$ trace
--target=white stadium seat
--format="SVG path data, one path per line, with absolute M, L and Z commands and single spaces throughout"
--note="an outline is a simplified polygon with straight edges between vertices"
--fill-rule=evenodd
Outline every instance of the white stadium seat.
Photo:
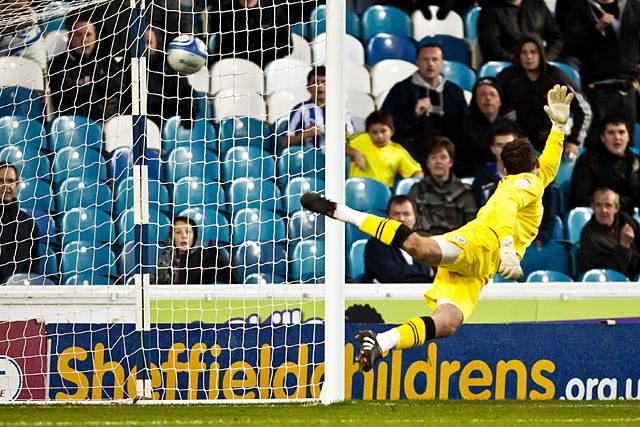
M 372 112 L 376 109 L 374 101 L 371 96 L 367 93 L 358 91 L 348 90 L 346 96 L 346 108 L 349 113 L 354 117 L 361 118 L 365 118 Z
M 389 60 L 384 60 L 379 62 L 371 69 L 372 89 L 371 93 L 376 97 L 381 93 L 388 90 L 396 83 L 408 77 L 417 70 L 416 64 L 401 60 L 391 59 Z
M 259 94 L 247 89 L 237 89 L 227 88 L 219 91 L 213 98 L 214 106 L 214 118 L 217 120 L 227 117 L 238 116 L 236 117 L 245 116 L 252 117 L 262 121 L 266 121 L 266 106 L 263 97 Z
M 436 15 L 438 8 L 438 6 L 429 6 L 433 18 L 427 21 L 421 11 L 415 11 L 411 16 L 413 31 L 413 37 L 416 41 L 420 41 L 423 38 L 430 35 L 450 35 L 459 38 L 464 38 L 464 24 L 462 18 L 454 11 L 450 11 L 444 20 L 437 19 Z
M 210 70 L 211 86 L 211 94 L 215 94 L 224 89 L 246 89 L 255 93 L 264 93 L 264 74 L 260 66 L 248 60 L 236 58 L 221 59 L 213 65 Z
M 111 152 L 120 147 L 133 147 L 133 137 L 132 133 L 133 123 L 132 116 L 128 115 L 121 115 L 110 118 L 104 125 L 105 151 Z M 147 119 L 146 126 L 147 144 L 147 148 L 159 151 L 161 150 L 161 140 L 160 131 L 157 125 L 153 122 Z
M 363 46 L 358 39 L 350 35 L 345 35 L 343 47 L 343 58 L 347 61 L 351 61 L 358 64 L 364 65 L 365 61 L 365 51 Z M 313 63 L 317 65 L 325 64 L 326 60 L 326 33 L 320 33 L 311 43 L 311 47 L 313 54 Z
M 68 32 L 64 30 L 55 30 L 44 35 L 44 39 L 46 48 L 47 61 L 50 61 L 54 57 L 64 52 L 68 49 L 68 41 L 69 39 Z
M 312 57 L 310 43 L 308 42 L 302 37 L 292 32 L 291 37 L 293 48 L 290 54 L 286 58 L 296 59 L 308 64 L 312 63 Z
M 208 67 L 204 67 L 195 73 L 187 76 L 189 82 L 193 89 L 199 92 L 209 93 L 210 77 Z
M 344 82 L 345 90 L 355 90 L 368 93 L 371 93 L 371 78 L 368 69 L 362 65 L 354 63 L 350 61 L 344 61 L 343 64 Z
M 269 122 L 274 123 L 281 117 L 288 117 L 291 111 L 297 104 L 310 98 L 310 93 L 304 88 L 296 88 L 294 89 L 289 89 L 275 92 L 268 96 L 267 102 L 269 114 Z
M 265 69 L 266 83 L 266 93 L 269 94 L 281 90 L 305 87 L 307 86 L 307 75 L 311 69 L 311 65 L 295 59 L 283 58 L 274 61 L 268 64 Z
M 17 86 L 33 90 L 44 91 L 44 83 L 43 70 L 37 62 L 25 58 L 9 56 L 10 57 L 0 57 L 0 87 Z

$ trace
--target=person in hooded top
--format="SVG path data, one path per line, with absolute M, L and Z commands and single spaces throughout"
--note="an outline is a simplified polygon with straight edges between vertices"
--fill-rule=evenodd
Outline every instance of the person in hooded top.
M 542 39 L 534 34 L 528 34 L 523 38 L 516 51 L 516 60 L 515 64 L 502 70 L 497 77 L 498 82 L 504 90 L 505 96 L 504 103 L 507 113 L 520 127 L 530 139 L 536 150 L 542 151 L 548 132 L 548 119 L 542 108 L 547 102 L 546 98 L 547 92 L 557 84 L 567 86 L 574 95 L 575 102 L 571 103 L 571 112 L 573 119 L 571 130 L 566 136 L 564 148 L 564 158 L 573 160 L 578 156 L 579 147 L 583 146 L 588 134 L 592 118 L 592 112 L 591 107 L 586 97 L 577 85 L 561 70 L 547 62 Z

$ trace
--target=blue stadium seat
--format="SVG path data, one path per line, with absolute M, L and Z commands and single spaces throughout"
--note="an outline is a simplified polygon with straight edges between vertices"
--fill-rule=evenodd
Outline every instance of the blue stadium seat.
M 290 215 L 294 212 L 301 210 L 302 208 L 300 200 L 302 195 L 306 192 L 324 192 L 325 184 L 323 180 L 311 178 L 312 177 L 298 177 L 290 180 L 285 188 L 284 197 L 285 212 Z
M 232 182 L 231 186 L 229 187 L 228 198 L 232 215 L 242 209 L 247 208 L 255 208 L 264 211 L 274 212 L 275 211 L 281 211 L 282 199 L 280 191 L 276 185 L 271 181 L 267 180 L 240 178 Z
M 165 214 L 154 209 L 149 209 L 149 223 L 147 226 L 146 241 L 152 244 L 164 244 L 171 229 L 171 222 Z M 112 240 L 117 242 L 122 247 L 127 242 L 136 240 L 135 231 L 134 213 L 132 209 L 129 209 L 120 214 L 116 219 L 117 234 Z
M 88 118 L 83 116 L 61 116 L 54 119 L 51 125 L 51 131 L 49 139 L 49 147 L 51 151 L 57 151 L 66 147 L 83 147 L 93 149 L 99 151 L 102 149 L 102 126 Z
M 454 61 L 469 66 L 471 65 L 471 51 L 469 46 L 465 40 L 446 34 L 439 34 L 437 35 L 432 35 L 425 37 L 417 43 L 418 48 L 428 44 L 439 44 L 443 50 L 443 56 L 446 61 Z
M 24 116 L 6 116 L 0 118 L 0 148 L 11 145 L 22 147 L 27 147 L 37 152 L 48 147 L 47 146 L 45 131 L 42 125 L 39 121 L 30 119 Z
M 116 182 L 112 185 L 115 187 L 129 176 L 133 176 L 133 149 L 128 147 L 120 147 L 107 154 L 108 158 L 108 178 Z M 148 173 L 149 180 L 156 180 L 160 179 L 160 157 L 156 151 L 150 149 L 145 152 L 144 158 Z
M 49 159 L 32 148 L 11 145 L 3 147 L 0 151 L 0 161 L 15 165 L 21 180 L 25 181 L 34 179 L 38 179 L 47 181 L 51 180 Z
M 564 238 L 564 226 L 561 218 L 558 214 L 557 216 L 556 214 L 555 219 L 554 227 L 552 231 L 551 240 L 563 240 Z
M 54 210 L 53 195 L 50 185 L 45 180 L 29 179 L 28 180 L 20 181 L 18 185 L 17 199 L 20 203 L 20 207 L 28 211 L 34 210 L 49 212 Z
M 476 76 L 474 71 L 468 66 L 459 62 L 446 60 L 443 65 L 441 71 L 445 78 L 459 86 L 463 90 L 471 92 L 476 81 Z
M 320 283 L 324 282 L 325 267 L 324 269 L 325 253 L 324 242 L 320 240 L 312 241 L 309 240 L 298 243 L 289 259 L 291 263 L 290 275 L 290 279 L 295 282 L 310 283 Z
M 634 135 L 635 135 L 634 147 L 636 148 L 640 148 L 640 124 L 636 122 L 635 127 L 635 131 Z
M 573 282 L 572 278 L 566 274 L 561 272 L 550 270 L 537 270 L 530 273 L 527 277 L 526 282 L 540 283 L 555 282 Z
M 270 280 L 267 276 L 261 273 L 254 273 L 245 277 L 244 282 L 244 284 L 269 284 Z M 281 280 L 282 283 L 285 280 Z
M 580 282 L 629 282 L 629 278 L 623 274 L 617 271 L 610 269 L 592 269 L 584 273 L 580 278 Z
M 6 279 L 4 285 L 21 286 L 19 285 L 30 286 L 55 285 L 52 281 L 43 275 L 31 273 L 18 273 L 12 275 Z
M 116 236 L 114 224 L 110 216 L 100 210 L 93 208 L 74 208 L 63 214 L 61 222 L 60 230 L 62 234 L 62 244 L 63 246 L 71 242 L 78 241 L 85 241 L 94 245 L 113 242 Z
M 38 268 L 38 273 L 43 274 L 48 278 L 52 280 L 57 280 L 58 270 L 59 265 L 56 253 L 52 248 L 46 245 L 41 244 L 39 247 L 40 252 L 40 256 Z
M 490 61 L 484 64 L 483 64 L 478 73 L 478 78 L 487 77 L 496 77 L 502 69 L 506 68 L 512 65 L 512 63 L 507 61 Z
M 311 12 L 310 21 L 305 27 L 306 37 L 308 40 L 312 40 L 316 38 L 318 34 L 326 32 L 326 5 L 319 5 Z M 360 23 L 360 19 L 354 11 L 347 8 L 346 11 L 346 33 L 358 38 L 361 36 Z
M 0 117 L 9 116 L 24 116 L 31 120 L 35 120 L 42 121 L 44 117 L 44 99 L 43 93 L 23 87 L 2 87 L 0 90 Z
M 308 211 L 296 211 L 290 218 L 288 225 L 288 229 L 287 240 L 294 244 L 301 240 L 310 239 L 321 238 L 325 231 L 325 216 L 316 214 Z
M 562 244 L 551 241 L 539 249 L 534 241 L 524 254 L 521 264 L 525 277 L 532 272 L 538 270 L 554 270 L 566 274 L 570 274 L 570 263 L 568 250 Z
M 155 209 L 170 215 L 172 211 L 170 201 L 169 192 L 165 186 L 157 180 L 149 180 L 148 185 L 148 189 L 149 205 L 150 209 Z M 134 181 L 134 177 L 129 177 L 118 183 L 115 189 L 115 211 L 116 215 L 128 209 L 133 207 L 134 189 L 133 191 Z
M 253 147 L 273 153 L 273 146 L 269 137 L 272 131 L 271 126 L 266 122 L 250 117 L 229 117 L 220 120 L 218 135 L 220 143 L 220 156 L 223 157 L 229 149 L 240 146 Z
M 73 208 L 84 208 L 95 207 L 100 209 L 105 212 L 111 212 L 113 205 L 113 197 L 110 187 L 95 181 L 84 181 L 79 178 L 70 178 L 61 184 L 55 196 L 56 208 L 57 212 L 65 212 Z
M 550 64 L 558 68 L 565 74 L 580 88 L 581 86 L 581 80 L 579 72 L 574 68 L 567 64 L 561 62 L 551 61 L 550 60 Z
M 372 67 L 380 61 L 388 59 L 396 59 L 403 60 L 408 62 L 415 63 L 417 55 L 416 47 L 413 40 L 397 35 L 381 33 L 370 38 L 365 47 L 367 66 Z
M 201 246 L 208 246 L 209 242 L 213 242 L 215 245 L 226 244 L 230 242 L 230 227 L 227 218 L 219 211 L 214 208 L 203 209 L 199 208 L 192 208 L 179 212 L 177 216 L 182 217 L 186 217 L 194 221 L 198 228 L 198 235 Z
M 273 126 L 272 130 L 273 134 L 271 135 L 273 140 L 274 148 L 274 154 L 279 155 L 283 150 L 285 141 L 288 136 L 288 123 L 289 117 L 282 117 L 277 119 Z
M 241 178 L 274 178 L 275 163 L 272 155 L 256 147 L 248 147 L 238 146 L 230 149 L 226 152 L 223 164 L 222 178 L 225 183 Z
M 162 144 L 163 158 L 167 159 L 169 155 L 176 147 L 201 148 L 205 147 L 215 152 L 218 149 L 215 129 L 212 124 L 205 120 L 195 120 L 191 128 L 186 128 L 182 126 L 182 122 L 180 116 L 175 116 L 168 119 L 164 124 L 162 130 Z
M 350 246 L 347 264 L 347 275 L 353 283 L 359 283 L 365 272 L 364 262 L 365 260 L 365 247 L 368 240 L 366 238 L 355 242 Z
M 108 277 L 115 278 L 117 273 L 115 257 L 108 245 L 94 246 L 91 242 L 81 241 L 68 243 L 63 247 L 61 259 L 61 283 L 66 285 L 77 284 L 81 284 L 86 280 L 91 284 L 99 285 L 108 284 L 112 281 Z M 78 280 L 71 279 L 75 276 Z
M 205 182 L 218 181 L 220 176 L 220 162 L 214 152 L 206 149 L 202 146 L 194 146 L 192 147 L 179 146 L 170 153 L 166 164 L 163 171 L 163 175 L 166 182 L 174 183 L 185 177 L 195 177 Z
M 554 183 L 558 186 L 560 186 L 566 182 L 569 182 L 571 179 L 576 162 L 577 161 L 569 161 L 563 159 L 560 164 Z
M 569 241 L 573 244 L 579 243 L 582 229 L 586 223 L 590 220 L 593 213 L 592 209 L 587 207 L 576 207 L 570 211 L 568 216 L 567 223 L 567 237 Z
M 225 195 L 221 185 L 215 182 L 204 183 L 201 179 L 186 177 L 179 180 L 173 187 L 173 212 L 180 212 L 189 208 L 203 208 L 212 207 L 220 209 L 224 209 L 225 205 Z
M 409 178 L 405 178 L 399 181 L 396 186 L 394 193 L 396 195 L 407 195 L 411 189 L 413 185 L 421 180 L 421 178 L 415 177 L 411 177 Z
M 382 182 L 367 178 L 349 178 L 345 184 L 346 204 L 352 208 L 360 211 L 378 214 L 382 216 L 386 216 L 387 203 L 391 195 L 390 191 Z
M 135 273 L 135 268 L 140 258 L 139 254 L 136 250 L 136 242 L 130 241 L 125 243 L 120 254 L 117 258 L 118 270 L 119 275 L 124 276 L 121 281 L 124 282 Z M 158 265 L 158 260 L 163 246 L 156 244 L 150 244 L 145 246 L 145 257 L 142 263 L 143 270 L 152 273 Z
M 89 182 L 107 181 L 107 166 L 101 154 L 97 151 L 89 149 L 85 147 L 66 147 L 56 152 L 55 155 L 52 168 L 54 185 L 58 185 L 69 178 L 77 177 Z
M 198 106 L 198 112 L 195 118 L 196 126 L 198 125 L 198 122 L 203 122 L 207 121 L 212 120 L 214 116 L 213 105 L 211 101 L 205 92 L 194 90 L 194 96 L 193 94 L 194 101 Z
M 411 19 L 405 12 L 397 8 L 390 6 L 382 6 L 376 5 L 368 8 L 363 12 L 361 21 L 362 31 L 362 40 L 367 40 L 379 33 L 384 33 L 391 34 L 407 38 L 411 38 L 412 34 Z
M 469 9 L 465 14 L 463 18 L 464 22 L 464 31 L 465 39 L 470 41 L 474 41 L 479 38 L 478 27 L 478 23 L 481 7 L 477 6 Z
M 313 179 L 324 180 L 325 172 L 325 156 L 320 149 L 309 147 L 294 146 L 283 150 L 276 163 L 277 182 L 284 188 L 291 179 L 299 177 L 308 177 Z
M 269 283 L 282 283 L 286 282 L 287 263 L 284 249 L 279 245 L 270 243 L 268 244 L 263 244 L 253 241 L 247 241 L 234 248 L 232 256 L 232 268 L 236 278 L 243 282 L 251 275 L 256 274 L 260 274 Z
M 348 250 L 356 241 L 361 240 L 367 240 L 372 237 L 362 231 L 357 227 L 351 224 L 347 224 L 345 227 L 345 246 Z
M 59 244 L 59 238 L 56 224 L 52 216 L 46 211 L 33 210 L 28 212 L 35 222 L 38 229 L 38 237 L 39 235 L 38 244 Z
M 270 242 L 283 243 L 286 238 L 285 224 L 279 216 L 271 212 L 248 208 L 239 210 L 233 217 L 231 227 L 231 236 L 232 244 L 237 245 L 245 241 Z
M 79 274 L 70 275 L 66 276 L 66 279 L 63 284 L 65 286 L 88 286 L 93 285 L 100 286 L 109 285 L 113 282 L 112 278 L 107 277 L 102 275 L 95 274 L 90 271 L 86 271 L 85 273 Z

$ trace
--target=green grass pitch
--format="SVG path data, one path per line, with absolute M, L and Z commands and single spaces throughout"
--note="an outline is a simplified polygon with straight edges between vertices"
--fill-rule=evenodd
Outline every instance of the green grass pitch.
M 345 403 L 326 406 L 315 404 L 231 405 L 107 405 L 63 405 L 40 406 L 32 405 L 0 406 L 0 427 L 11 426 L 158 426 L 245 425 L 268 426 L 330 426 L 337 425 L 370 426 L 401 425 L 408 426 L 449 425 L 490 426 L 522 426 L 537 425 L 542 426 L 625 425 L 640 425 L 640 401 L 593 401 L 585 402 L 551 401 L 536 402 L 526 401 L 486 401 L 482 402 L 458 401 L 441 402 L 435 401 L 417 401 L 375 402 L 351 401 Z

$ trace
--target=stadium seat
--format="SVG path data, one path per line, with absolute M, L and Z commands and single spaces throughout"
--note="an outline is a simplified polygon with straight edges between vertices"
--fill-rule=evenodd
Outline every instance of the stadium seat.
M 199 241 L 202 246 L 208 246 L 210 242 L 217 245 L 230 243 L 230 227 L 227 218 L 219 211 L 214 208 L 203 209 L 199 208 L 191 208 L 180 212 L 176 215 L 179 217 L 186 217 L 190 219 L 197 225 Z
M 254 273 L 245 277 L 244 282 L 244 284 L 256 284 L 260 285 L 269 284 L 270 280 L 267 276 L 261 273 Z M 284 281 L 283 279 L 282 282 Z
M 395 59 L 402 60 L 415 63 L 417 54 L 416 47 L 414 41 L 408 38 L 402 37 L 397 35 L 381 33 L 375 35 L 368 40 L 365 50 L 367 58 L 366 62 L 369 67 L 372 67 L 382 60 Z
M 171 221 L 165 214 L 154 209 L 149 209 L 149 221 L 145 238 L 145 241 L 151 244 L 156 244 L 160 245 L 164 244 L 171 229 Z M 128 209 L 119 215 L 116 219 L 117 238 L 113 239 L 121 248 L 127 242 L 136 240 L 135 229 L 135 221 L 133 209 Z
M 47 181 L 51 181 L 50 170 L 50 163 L 48 158 L 40 154 L 37 150 L 25 147 L 11 145 L 3 147 L 0 151 L 0 162 L 5 162 L 11 164 L 16 167 L 19 176 L 22 181 L 37 179 Z
M 459 86 L 462 89 L 466 91 L 472 91 L 476 81 L 476 76 L 474 71 L 468 66 L 459 62 L 446 60 L 443 64 L 441 71 L 445 78 Z
M 65 52 L 68 48 L 69 36 L 69 32 L 65 30 L 56 30 L 48 33 L 44 36 L 45 47 L 46 51 L 47 62 L 51 61 L 54 57 L 60 54 Z
M 133 147 L 133 130 L 134 124 L 132 115 L 120 115 L 111 118 L 104 124 L 104 145 L 105 151 L 110 152 L 119 147 Z M 146 148 L 155 150 L 161 152 L 161 135 L 158 126 L 148 118 L 146 121 Z
M 635 130 L 634 134 L 635 136 L 634 147 L 639 148 L 640 148 L 640 124 L 636 122 L 635 126 Z
M 62 244 L 63 246 L 71 242 L 78 241 L 86 241 L 93 245 L 110 243 L 116 240 L 115 228 L 111 217 L 103 211 L 93 208 L 74 208 L 67 211 L 62 217 L 60 230 L 62 234 Z
M 247 208 L 253 208 L 268 212 L 281 211 L 282 198 L 280 191 L 276 185 L 271 181 L 263 179 L 256 179 L 240 178 L 233 181 L 229 188 L 228 199 L 232 215 L 241 210 Z
M 426 36 L 438 34 L 441 35 L 448 35 L 462 39 L 464 36 L 464 26 L 462 18 L 453 10 L 449 12 L 445 19 L 438 19 L 436 15 L 439 7 L 433 5 L 429 7 L 433 18 L 427 20 L 422 12 L 418 10 L 414 11 L 411 16 L 414 40 L 420 40 Z
M 2 87 L 0 90 L 0 117 L 7 116 L 22 116 L 26 117 L 30 120 L 35 120 L 42 121 L 45 110 L 44 97 L 42 93 L 22 87 Z
M 297 34 L 291 33 L 291 41 L 292 47 L 291 52 L 286 58 L 294 59 L 308 64 L 312 64 L 312 55 L 310 43 L 303 37 Z
M 523 257 L 521 264 L 525 277 L 533 271 L 546 269 L 560 272 L 566 274 L 570 274 L 570 265 L 569 254 L 566 248 L 562 244 L 551 241 L 539 249 L 534 241 L 528 248 Z
M 572 278 L 566 274 L 561 272 L 550 270 L 537 270 L 530 273 L 526 278 L 526 282 L 540 283 L 555 282 L 573 282 Z
M 283 248 L 279 245 L 275 244 L 263 244 L 253 241 L 247 241 L 241 243 L 238 247 L 234 248 L 232 256 L 232 268 L 236 278 L 243 282 L 251 275 L 257 274 L 262 276 L 267 283 L 282 283 L 286 282 L 286 276 L 287 268 L 286 255 Z
M 12 275 L 6 279 L 4 285 L 15 286 L 34 286 L 51 285 L 55 285 L 52 281 L 43 275 L 31 273 L 18 273 Z
M 86 280 L 90 284 L 100 285 L 110 283 L 109 277 L 115 278 L 117 273 L 115 257 L 108 245 L 103 245 L 96 247 L 92 246 L 92 242 L 79 241 L 72 242 L 64 246 L 61 258 L 61 283 L 65 285 L 81 284 Z M 74 275 L 82 280 L 73 280 Z
M 210 182 L 206 183 L 199 179 L 190 177 L 184 177 L 174 184 L 173 191 L 173 212 L 180 212 L 189 208 L 203 208 L 212 207 L 222 209 L 226 208 L 224 192 L 221 185 L 215 182 Z
M 269 242 L 284 243 L 286 236 L 285 224 L 279 216 L 272 211 L 266 210 L 261 211 L 256 208 L 248 208 L 238 210 L 233 217 L 231 225 L 231 238 L 232 244 L 237 245 L 245 241 Z
M 89 148 L 100 152 L 102 148 L 102 126 L 86 117 L 82 116 L 60 116 L 53 120 L 51 124 L 51 130 L 49 142 L 50 150 L 57 151 L 67 147 L 80 147 Z
M 371 113 L 376 110 L 375 102 L 369 93 L 355 90 L 348 90 L 346 94 L 346 103 L 347 111 L 355 118 L 361 118 L 365 119 Z
M 320 240 L 313 241 L 307 240 L 298 243 L 289 259 L 292 264 L 291 269 L 290 279 L 295 282 L 308 283 L 320 283 L 324 282 L 324 277 L 325 271 L 324 264 L 325 253 L 324 242 Z
M 255 93 L 264 93 L 264 73 L 260 66 L 248 60 L 239 58 L 225 58 L 215 63 L 210 69 L 211 87 L 211 94 L 216 94 L 223 89 L 245 89 Z
M 579 72 L 574 68 L 567 64 L 561 62 L 551 61 L 550 60 L 550 64 L 556 67 L 570 78 L 572 82 L 576 84 L 579 89 L 581 86 L 581 80 Z
M 450 35 L 439 35 L 426 36 L 417 43 L 418 47 L 428 44 L 438 44 L 442 47 L 445 61 L 455 61 L 471 67 L 471 52 L 470 47 L 464 39 L 455 37 Z
M 361 21 L 362 31 L 362 39 L 366 41 L 379 33 L 384 33 L 391 34 L 407 38 L 411 38 L 412 34 L 411 24 L 411 20 L 405 12 L 397 8 L 390 6 L 382 6 L 376 5 L 368 8 L 363 12 Z
M 367 68 L 363 65 L 354 63 L 350 61 L 343 61 L 343 70 L 345 75 L 350 76 L 350 78 L 344 81 L 346 91 L 357 91 L 369 94 L 371 93 L 371 77 Z M 347 112 L 352 112 L 348 109 L 347 107 Z
M 555 218 L 554 228 L 553 228 L 551 236 L 551 240 L 563 240 L 564 238 L 564 226 L 561 217 L 558 215 L 556 215 Z
M 90 271 L 86 271 L 85 273 L 81 274 L 68 275 L 63 285 L 68 286 L 73 286 L 108 285 L 112 284 L 113 280 L 112 279 L 116 276 L 111 276 L 111 278 L 101 275 L 95 274 Z
M 325 230 L 325 216 L 316 214 L 308 211 L 297 211 L 291 215 L 288 224 L 288 229 L 287 240 L 290 245 L 294 245 L 299 241 L 307 239 L 311 239 L 322 238 Z
M 346 204 L 352 208 L 361 211 L 386 216 L 387 203 L 391 195 L 390 191 L 382 182 L 367 178 L 351 178 L 346 181 L 345 186 Z
M 227 88 L 221 90 L 215 95 L 213 100 L 214 106 L 214 118 L 218 121 L 228 117 L 246 116 L 255 118 L 263 121 L 267 119 L 266 106 L 262 95 L 246 89 L 238 88 Z
M 360 65 L 365 65 L 365 52 L 364 47 L 358 38 L 348 34 L 344 35 L 343 52 L 343 57 L 345 61 L 342 66 L 347 66 L 347 64 Z M 324 65 L 326 62 L 326 32 L 319 35 L 312 41 L 311 46 L 313 57 L 312 63 L 315 65 Z M 349 79 L 345 79 L 345 84 L 349 84 L 350 77 Z M 345 72 L 345 75 L 350 76 L 352 75 Z
M 216 131 L 212 124 L 206 120 L 202 119 L 195 120 L 190 128 L 185 128 L 182 124 L 182 120 L 179 116 L 175 116 L 165 121 L 162 130 L 162 147 L 163 159 L 167 159 L 169 154 L 177 147 L 199 148 L 204 147 L 213 151 L 218 149 L 216 138 Z
M 141 256 L 136 251 L 136 242 L 132 241 L 128 241 L 124 245 L 120 254 L 117 258 L 118 272 L 119 276 L 124 276 L 121 281 L 124 282 L 135 273 L 135 269 Z M 153 273 L 158 265 L 158 261 L 162 249 L 162 245 L 154 244 L 149 244 L 144 247 L 145 251 L 145 256 L 142 264 L 143 268 L 151 273 Z
M 280 156 L 285 147 L 288 129 L 288 117 L 281 117 L 274 122 L 272 130 L 273 132 L 272 136 L 274 147 L 274 153 L 276 156 Z
M 288 118 L 291 112 L 296 105 L 310 98 L 309 92 L 306 88 L 306 83 L 305 86 L 297 88 L 277 91 L 271 94 L 267 97 L 268 115 L 270 123 L 274 123 L 279 119 L 284 117 Z
M 47 212 L 51 212 L 54 210 L 53 193 L 49 184 L 45 180 L 32 179 L 27 180 L 22 180 L 18 183 L 17 198 L 20 203 L 20 207 L 28 211 L 37 210 Z
M 319 5 L 311 12 L 310 21 L 305 27 L 306 37 L 310 40 L 314 40 L 326 33 L 326 5 Z M 347 8 L 345 17 L 346 21 L 346 34 L 356 38 L 360 38 L 361 30 L 360 19 L 354 11 Z
M 200 70 L 194 73 L 187 76 L 188 81 L 192 88 L 197 92 L 204 93 L 204 94 L 209 93 L 211 80 L 209 68 L 203 66 Z
M 570 211 L 568 216 L 567 223 L 567 237 L 569 241 L 573 244 L 579 243 L 582 229 L 586 223 L 590 220 L 593 213 L 592 209 L 587 207 L 576 207 Z
M 112 192 L 110 187 L 97 181 L 85 181 L 80 178 L 70 178 L 61 184 L 58 190 L 55 194 L 56 210 L 62 213 L 74 208 L 87 208 L 94 207 L 108 213 L 112 211 Z
M 114 180 L 113 186 L 116 187 L 120 182 L 133 175 L 133 149 L 126 147 L 121 147 L 108 154 L 109 158 L 107 162 L 108 174 L 109 179 Z M 148 177 L 151 181 L 160 179 L 160 158 L 158 153 L 154 150 L 147 150 L 144 156 Z
M 265 67 L 266 93 L 270 94 L 279 90 L 283 90 L 295 88 L 303 88 L 307 86 L 307 75 L 311 69 L 310 65 L 299 60 L 286 58 L 281 58 L 271 62 Z
M 389 59 L 378 62 L 371 68 L 372 94 L 376 96 L 390 89 L 398 82 L 412 75 L 417 69 L 416 64 L 402 60 Z
M 472 42 L 476 41 L 479 37 L 478 28 L 478 22 L 481 8 L 480 6 L 476 6 L 469 9 L 466 13 L 464 17 L 464 38 Z
M 200 91 L 194 90 L 193 98 L 193 102 L 197 104 L 198 110 L 195 120 L 196 123 L 202 120 L 208 121 L 213 119 L 214 117 L 213 105 L 206 91 Z
M 347 275 L 353 283 L 359 283 L 365 272 L 365 247 L 368 240 L 366 239 L 356 241 L 352 244 L 349 250 L 347 265 Z
M 565 183 L 570 181 L 573 174 L 573 170 L 575 166 L 576 162 L 575 160 L 571 161 L 563 159 L 560 164 L 557 174 L 555 178 L 555 184 L 559 186 Z
M 11 145 L 38 151 L 47 147 L 45 132 L 43 126 L 39 121 L 30 119 L 25 116 L 6 116 L 0 118 L 0 148 Z
M 490 61 L 484 64 L 483 64 L 478 73 L 478 78 L 487 77 L 496 77 L 503 69 L 508 67 L 512 65 L 512 63 L 507 61 Z
M 584 273 L 580 278 L 580 282 L 629 282 L 629 278 L 623 274 L 617 271 L 610 269 L 591 269 Z
M 257 179 L 264 178 L 274 178 L 275 164 L 274 159 L 272 155 L 256 147 L 246 147 L 241 146 L 231 148 L 226 153 L 223 163 L 222 178 L 224 184 L 239 178 L 253 178 Z
M 27 212 L 34 220 L 38 230 L 38 244 L 42 245 L 59 244 L 59 237 L 56 224 L 52 216 L 47 211 L 33 210 Z
M 220 157 L 224 158 L 225 154 L 230 148 L 239 146 L 254 147 L 273 153 L 274 151 L 272 144 L 268 141 L 271 131 L 271 126 L 266 122 L 250 117 L 230 117 L 221 120 L 218 129 L 218 133 Z
M 148 191 L 149 205 L 150 209 L 156 209 L 169 215 L 172 211 L 170 201 L 169 193 L 166 187 L 157 180 L 149 180 L 148 185 Z M 116 184 L 115 190 L 115 213 L 118 215 L 127 209 L 133 208 L 134 190 L 133 191 L 134 181 L 134 177 L 131 176 Z
M 301 210 L 302 208 L 300 200 L 302 195 L 306 192 L 324 192 L 325 184 L 323 180 L 304 176 L 306 177 L 296 177 L 289 180 L 285 188 L 284 195 L 284 209 L 287 214 L 290 215 L 294 212 Z
M 39 245 L 40 255 L 38 267 L 38 273 L 43 274 L 48 278 L 52 280 L 57 281 L 58 269 L 59 265 L 56 253 L 52 248 L 46 245 Z
M 0 57 L 0 87 L 19 87 L 35 91 L 44 92 L 45 87 L 43 71 L 40 65 L 34 61 L 17 55 L 15 56 L 4 56 Z
M 353 244 L 355 242 L 359 240 L 367 240 L 372 237 L 362 231 L 357 227 L 351 224 L 347 224 L 345 227 L 345 247 L 347 251 Z
M 399 181 L 396 186 L 394 194 L 397 195 L 407 195 L 411 189 L 413 185 L 421 180 L 421 178 L 413 177 L 409 177 L 411 178 L 406 178 Z
M 294 178 L 303 177 L 324 180 L 325 156 L 320 149 L 298 146 L 293 146 L 283 150 L 276 163 L 277 182 L 284 188 L 286 188 L 288 181 Z
M 185 177 L 195 177 L 205 182 L 218 181 L 220 177 L 220 161 L 213 151 L 206 149 L 203 144 L 194 144 L 192 147 L 180 146 L 174 149 L 169 155 L 163 171 L 164 180 L 169 183 L 174 183 Z

